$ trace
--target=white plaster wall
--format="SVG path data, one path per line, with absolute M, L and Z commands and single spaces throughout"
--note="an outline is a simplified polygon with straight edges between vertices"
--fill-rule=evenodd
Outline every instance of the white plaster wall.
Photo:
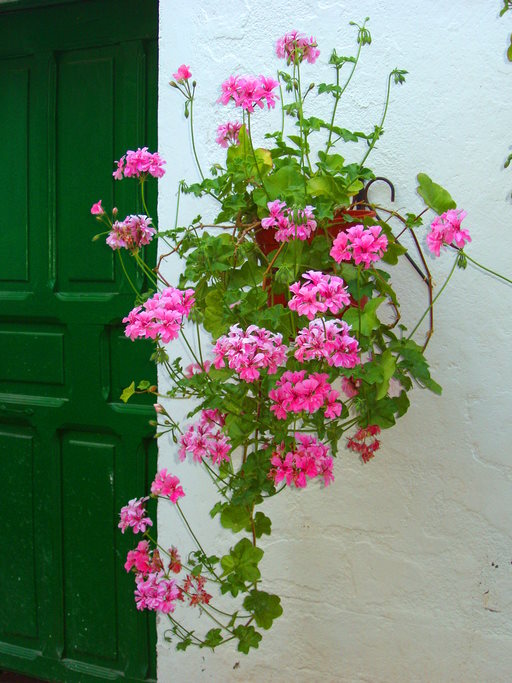
M 429 349 L 434 375 L 444 386 L 443 397 L 416 391 L 410 411 L 393 430 L 385 432 L 378 456 L 365 467 L 347 452 L 336 463 L 336 482 L 328 488 L 285 493 L 272 502 L 273 536 L 266 544 L 263 568 L 267 589 L 283 596 L 284 614 L 265 635 L 259 650 L 245 656 L 225 646 L 214 654 L 189 650 L 181 654 L 163 640 L 164 622 L 159 626 L 158 667 L 160 682 L 231 681 L 410 683 L 509 683 L 512 679 L 512 484 L 510 336 L 512 332 L 512 289 L 471 268 L 458 272 L 437 309 L 436 333 Z M 346 0 L 190 0 L 184 4 L 161 0 L 160 48 L 159 150 L 168 161 L 168 171 L 160 185 L 159 216 L 161 226 L 174 224 L 176 182 L 197 179 L 180 98 L 167 84 L 179 64 L 189 64 L 198 83 L 197 143 L 206 166 L 220 156 L 214 141 L 216 125 L 234 115 L 215 103 L 221 81 L 233 72 L 273 73 L 278 65 L 273 56 L 274 40 L 293 27 L 318 37 L 322 65 L 307 68 L 306 82 L 319 79 L 333 45 L 348 55 L 354 48 L 354 34 L 347 22 L 369 15 L 374 44 L 364 49 L 361 67 L 337 119 L 349 128 L 364 129 L 380 115 L 386 75 L 395 66 L 409 70 L 407 84 L 394 90 L 385 134 L 370 163 L 376 172 L 392 179 L 397 189 L 397 207 L 421 208 L 414 191 L 416 173 L 422 170 L 447 187 L 468 213 L 466 221 L 474 240 L 469 253 L 494 268 L 511 275 L 512 221 L 512 172 L 501 168 L 512 139 L 509 122 L 512 105 L 512 68 L 504 55 L 512 18 L 498 19 L 499 0 L 373 0 L 357 3 Z M 209 548 L 225 549 L 234 537 L 205 520 L 212 501 L 207 479 L 193 464 L 177 464 L 174 445 L 161 441 L 160 464 L 177 472 L 189 496 L 182 503 Z M 171 509 L 159 508 L 159 537 L 184 549 L 192 546 Z M 422 289 L 404 270 L 399 279 L 404 290 L 404 313 L 417 311 Z M 207 218 L 209 205 L 188 200 L 182 206 L 183 223 L 200 213 Z M 436 282 L 441 284 L 451 265 L 450 254 L 431 264 Z M 170 261 L 167 276 L 175 280 L 181 264 Z M 174 415 L 184 415 L 189 406 L 173 406 Z M 253 118 L 268 121 L 271 115 L 262 112 Z

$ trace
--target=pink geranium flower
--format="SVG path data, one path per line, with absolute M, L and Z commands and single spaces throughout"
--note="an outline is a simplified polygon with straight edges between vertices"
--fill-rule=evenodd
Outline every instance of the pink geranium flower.
M 366 269 L 370 268 L 376 261 L 380 260 L 387 249 L 388 243 L 387 237 L 382 232 L 381 226 L 376 225 L 365 229 L 363 225 L 358 224 L 352 226 L 345 232 L 339 233 L 335 239 L 330 253 L 331 257 L 338 263 L 342 261 L 352 261 L 357 265 L 363 264 Z
M 189 67 L 183 64 L 178 68 L 177 73 L 173 73 L 173 78 L 179 83 L 183 83 L 191 77 L 191 72 Z
M 313 37 L 309 38 L 296 30 L 293 30 L 277 40 L 276 47 L 276 53 L 278 57 L 286 59 L 288 64 L 294 63 L 296 64 L 301 63 L 305 58 L 310 64 L 314 64 L 320 53 L 317 47 L 317 40 Z
M 273 92 L 279 85 L 277 81 L 270 77 L 260 76 L 231 76 L 221 84 L 221 94 L 218 101 L 226 106 L 232 99 L 236 105 L 251 113 L 255 111 L 255 107 L 264 108 L 265 102 L 269 109 L 274 107 L 278 96 Z
M 350 304 L 350 296 L 342 278 L 332 275 L 328 275 L 320 271 L 306 271 L 303 277 L 307 283 L 295 282 L 290 287 L 290 292 L 294 295 L 288 303 L 288 307 L 299 315 L 303 315 L 312 320 L 319 314 L 329 312 L 335 315 L 341 311 Z
M 239 133 L 241 126 L 240 122 L 230 122 L 223 124 L 219 125 L 217 132 L 217 136 L 216 141 L 220 146 L 227 148 L 229 144 L 236 145 L 240 145 L 239 137 Z
M 133 533 L 145 532 L 147 527 L 153 526 L 152 520 L 146 516 L 145 502 L 150 498 L 146 497 L 145 498 L 133 499 L 129 501 L 127 505 L 122 508 L 120 512 L 120 521 L 118 525 L 123 534 L 127 528 L 133 528 Z
M 441 247 L 445 245 L 454 245 L 459 248 L 463 248 L 465 244 L 471 242 L 471 238 L 468 231 L 462 228 L 461 224 L 467 214 L 464 210 L 451 209 L 445 212 L 435 218 L 431 225 L 431 230 L 427 237 L 427 244 L 431 252 L 440 257 Z
M 97 203 L 93 204 L 90 211 L 92 215 L 101 215 L 106 212 L 104 212 L 104 210 L 101 205 L 102 200 L 100 199 Z
M 167 469 L 162 469 L 157 474 L 151 486 L 151 493 L 156 496 L 162 496 L 168 498 L 172 503 L 176 504 L 179 498 L 186 496 L 180 484 L 179 478 L 167 473 Z
M 269 474 L 276 485 L 283 481 L 289 486 L 294 486 L 298 488 L 304 488 L 307 484 L 307 480 L 317 477 L 322 477 L 326 486 L 334 480 L 333 469 L 333 458 L 329 454 L 328 448 L 314 437 L 306 434 L 296 433 L 295 438 L 296 445 L 294 450 L 287 452 L 283 443 L 276 448 L 271 458 L 272 467 Z
M 115 179 L 120 180 L 124 177 L 137 177 L 149 175 L 158 178 L 162 177 L 165 173 L 163 166 L 166 163 L 157 152 L 153 153 L 149 152 L 147 146 L 136 150 L 128 150 L 126 154 L 122 156 L 120 160 L 116 162 L 117 168 L 112 175 Z

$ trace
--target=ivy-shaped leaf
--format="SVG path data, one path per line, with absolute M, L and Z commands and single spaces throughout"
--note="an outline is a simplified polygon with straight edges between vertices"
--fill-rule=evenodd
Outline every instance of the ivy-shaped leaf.
M 270 629 L 274 620 L 283 614 L 283 610 L 280 604 L 280 598 L 276 595 L 269 594 L 263 591 L 259 591 L 255 589 L 246 597 L 243 603 L 244 608 L 253 613 L 257 625 L 265 629 Z
M 441 214 L 448 210 L 456 208 L 456 203 L 446 189 L 431 180 L 429 176 L 423 173 L 419 173 L 417 179 L 419 184 L 417 190 L 427 206 L 433 209 L 436 213 Z

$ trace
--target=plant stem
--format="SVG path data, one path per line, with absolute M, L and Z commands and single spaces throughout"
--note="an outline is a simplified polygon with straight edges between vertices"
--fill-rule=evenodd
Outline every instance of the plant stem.
M 343 87 L 340 92 L 336 96 L 335 103 L 331 120 L 331 127 L 329 131 L 329 135 L 326 148 L 327 153 L 331 147 L 335 143 L 331 143 L 332 133 L 332 128 L 334 125 L 335 117 L 339 101 L 344 93 L 350 82 L 357 66 L 359 59 L 362 47 L 362 43 L 360 41 L 357 53 L 356 58 L 349 76 Z M 339 82 L 340 68 L 336 67 L 336 84 L 339 88 Z
M 487 272 L 503 280 L 508 283 L 512 284 L 512 280 L 484 266 L 468 255 L 463 250 L 459 250 L 466 258 L 478 267 Z
M 437 294 L 434 298 L 432 302 L 426 310 L 412 331 L 407 338 L 407 340 L 410 340 L 421 324 L 426 316 L 433 307 L 435 303 L 445 289 L 453 274 L 457 265 L 458 259 L 458 255 L 452 267 L 448 276 L 443 285 Z
M 199 160 L 196 148 L 195 141 L 193 119 L 193 108 L 195 88 L 194 87 L 194 91 L 191 93 L 189 101 L 190 101 L 190 122 L 191 140 L 194 157 L 202 180 L 204 181 L 205 177 L 202 170 Z
M 371 144 L 369 146 L 368 150 L 359 164 L 361 168 L 373 149 L 379 137 L 382 132 L 384 123 L 386 118 L 389 104 L 392 75 L 391 72 L 388 77 L 386 97 L 384 110 L 382 118 L 380 123 L 377 127 L 374 133 Z
M 125 267 L 123 259 L 121 255 L 121 251 L 117 249 L 122 268 L 125 276 L 131 287 L 137 296 L 139 295 L 139 291 L 138 290 L 133 283 Z

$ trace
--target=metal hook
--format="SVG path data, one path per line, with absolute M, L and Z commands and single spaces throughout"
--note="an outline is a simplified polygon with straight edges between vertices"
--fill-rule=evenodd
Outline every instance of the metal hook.
M 389 186 L 391 194 L 390 201 L 394 203 L 395 199 L 395 189 L 393 183 L 388 179 L 384 177 L 375 177 L 367 183 L 363 190 L 364 199 L 365 203 L 368 203 L 368 192 L 372 184 L 378 181 L 385 182 Z

